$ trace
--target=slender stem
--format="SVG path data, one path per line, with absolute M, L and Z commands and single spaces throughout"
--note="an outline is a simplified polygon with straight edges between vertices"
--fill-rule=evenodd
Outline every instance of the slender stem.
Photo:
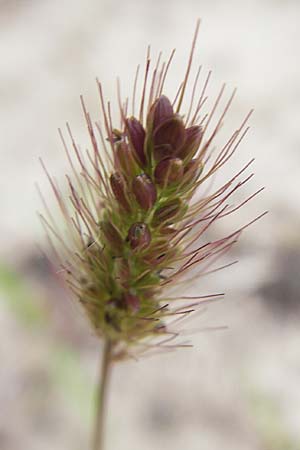
M 100 368 L 98 384 L 98 389 L 96 399 L 96 412 L 94 433 L 92 450 L 104 450 L 104 425 L 105 411 L 106 397 L 111 365 L 111 350 L 112 346 L 110 341 L 106 340 L 104 344 L 103 354 Z

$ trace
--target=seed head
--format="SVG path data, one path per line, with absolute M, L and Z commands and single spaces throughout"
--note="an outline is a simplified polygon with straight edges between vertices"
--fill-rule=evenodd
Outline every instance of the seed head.
M 233 99 L 234 92 L 221 109 L 221 101 L 224 95 L 224 86 L 211 107 L 207 109 L 207 92 L 210 76 L 209 72 L 197 99 L 200 68 L 197 73 L 192 89 L 192 99 L 186 95 L 199 25 L 198 23 L 185 76 L 174 98 L 165 95 L 165 83 L 174 52 L 166 63 L 158 62 L 151 73 L 151 60 L 148 52 L 140 99 L 138 103 L 138 70 L 134 83 L 132 108 L 128 101 L 123 101 L 118 87 L 118 101 L 120 112 L 120 125 L 117 129 L 113 123 L 110 104 L 105 102 L 101 84 L 97 81 L 103 118 L 94 125 L 82 99 L 82 105 L 92 149 L 84 155 L 79 149 L 67 124 L 69 138 L 77 163 L 74 162 L 62 133 L 61 138 L 71 165 L 72 177 L 67 177 L 70 195 L 64 200 L 53 179 L 47 173 L 67 228 L 67 235 L 63 234 L 50 213 L 48 217 L 42 216 L 42 220 L 70 287 L 84 308 L 97 335 L 111 342 L 116 360 L 125 357 L 133 347 L 138 354 L 152 348 L 173 349 L 172 341 L 179 333 L 172 330 L 172 322 L 191 313 L 197 304 L 222 295 L 214 294 L 193 297 L 192 305 L 185 302 L 175 305 L 180 296 L 172 297 L 167 292 L 173 287 L 177 291 L 181 285 L 217 269 L 211 267 L 237 240 L 246 225 L 216 241 L 205 240 L 207 231 L 217 221 L 236 211 L 256 194 L 248 198 L 239 205 L 230 205 L 227 199 L 252 176 L 240 179 L 252 160 L 223 184 L 212 190 L 210 182 L 230 159 L 247 130 L 246 125 L 250 113 L 229 139 L 220 145 L 216 138 Z M 207 186 L 213 191 L 207 192 Z

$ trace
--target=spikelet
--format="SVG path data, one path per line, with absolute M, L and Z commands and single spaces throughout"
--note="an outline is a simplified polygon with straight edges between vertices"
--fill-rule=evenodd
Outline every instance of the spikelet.
M 181 110 L 188 82 L 199 26 L 198 22 L 185 76 L 174 99 L 170 100 L 164 94 L 164 86 L 174 51 L 166 63 L 158 62 L 150 75 L 150 57 L 148 52 L 138 114 L 135 113 L 139 69 L 134 82 L 132 111 L 128 114 L 128 101 L 123 103 L 119 95 L 120 125 L 117 129 L 112 123 L 110 104 L 105 102 L 101 84 L 97 80 L 103 121 L 94 125 L 82 99 L 82 104 L 92 149 L 83 154 L 79 149 L 67 124 L 67 129 L 73 154 L 69 150 L 62 133 L 61 138 L 72 169 L 72 176 L 67 176 L 70 193 L 69 198 L 64 200 L 56 184 L 45 169 L 66 224 L 65 234 L 61 234 L 50 212 L 41 217 L 54 250 L 59 258 L 68 283 L 85 310 L 97 335 L 109 341 L 113 347 L 115 360 L 134 353 L 138 354 L 150 349 L 170 349 L 177 346 L 171 341 L 178 336 L 171 326 L 173 322 L 193 311 L 196 305 L 223 294 L 181 298 L 185 300 L 193 299 L 193 303 L 185 303 L 175 307 L 177 298 L 167 298 L 167 290 L 181 280 L 189 280 L 188 271 L 193 270 L 192 278 L 203 273 L 236 242 L 242 230 L 249 224 L 214 242 L 204 241 L 207 230 L 219 219 L 232 213 L 260 191 L 247 198 L 241 205 L 230 207 L 227 199 L 253 175 L 240 180 L 251 161 L 216 191 L 195 199 L 196 190 L 204 185 L 228 162 L 247 131 L 247 123 L 251 111 L 223 147 L 211 152 L 214 141 L 233 99 L 233 92 L 220 114 L 213 129 L 208 135 L 208 127 L 215 115 L 224 91 L 224 85 L 209 114 L 202 113 L 210 72 L 195 104 L 200 68 L 194 82 L 189 110 L 185 114 Z

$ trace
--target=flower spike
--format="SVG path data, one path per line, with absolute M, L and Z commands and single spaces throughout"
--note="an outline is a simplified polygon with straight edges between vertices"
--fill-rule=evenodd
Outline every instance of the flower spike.
M 209 73 L 197 99 L 200 68 L 197 73 L 192 89 L 192 98 L 184 115 L 183 107 L 187 102 L 189 82 L 199 25 L 198 22 L 185 75 L 174 98 L 165 95 L 165 86 L 174 51 L 167 62 L 161 62 L 160 55 L 153 69 L 148 49 L 141 95 L 138 101 L 139 67 L 135 76 L 132 102 L 123 102 L 118 86 L 118 99 L 120 111 L 120 124 L 113 123 L 110 104 L 106 102 L 101 85 L 98 81 L 102 119 L 94 126 L 82 99 L 84 115 L 92 149 L 83 155 L 67 126 L 73 156 L 61 132 L 61 137 L 71 166 L 72 176 L 68 177 L 69 198 L 64 199 L 55 183 L 46 171 L 67 227 L 67 240 L 59 229 L 48 209 L 42 222 L 48 233 L 51 244 L 60 258 L 66 280 L 86 312 L 96 334 L 110 344 L 110 349 L 115 360 L 127 357 L 133 347 L 138 355 L 153 348 L 169 350 L 177 346 L 171 342 L 179 335 L 172 330 L 172 325 L 179 322 L 193 311 L 195 305 L 186 304 L 184 296 L 182 306 L 174 306 L 175 300 L 166 302 L 168 290 L 203 274 L 219 269 L 212 266 L 236 241 L 248 224 L 216 241 L 206 240 L 207 232 L 217 221 L 234 212 L 247 203 L 254 195 L 235 206 L 229 205 L 229 198 L 251 177 L 241 178 L 248 165 L 222 185 L 208 193 L 211 179 L 230 161 L 247 130 L 247 117 L 222 147 L 215 140 L 231 105 L 234 93 L 228 100 L 224 108 L 220 110 L 225 90 L 224 85 L 210 109 L 206 110 Z M 206 301 L 215 298 L 214 294 L 194 297 Z M 195 195 L 199 187 L 199 195 Z

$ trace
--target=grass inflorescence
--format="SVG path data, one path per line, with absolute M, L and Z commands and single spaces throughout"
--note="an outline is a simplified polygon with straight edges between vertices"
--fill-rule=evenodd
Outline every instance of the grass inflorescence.
M 232 103 L 235 90 L 219 112 L 219 106 L 225 90 L 223 85 L 209 112 L 203 112 L 208 98 L 206 93 L 210 78 L 209 72 L 199 92 L 200 66 L 192 86 L 192 96 L 188 110 L 184 113 L 182 109 L 187 90 L 199 25 L 198 23 L 185 75 L 174 98 L 170 99 L 164 94 L 167 75 L 174 56 L 173 50 L 167 62 L 158 61 L 152 70 L 149 50 L 147 55 L 141 92 L 138 96 L 139 67 L 134 81 L 132 102 L 122 100 L 118 87 L 120 123 L 117 127 L 112 122 L 111 105 L 105 101 L 101 83 L 97 80 L 102 116 L 102 121 L 94 124 L 82 98 L 83 110 L 91 143 L 91 151 L 81 152 L 68 125 L 67 130 L 71 146 L 70 150 L 62 133 L 61 137 L 73 174 L 67 177 L 70 194 L 65 200 L 53 179 L 47 173 L 59 206 L 67 225 L 67 236 L 62 235 L 49 211 L 42 219 L 55 252 L 60 259 L 63 272 L 72 290 L 84 308 L 97 334 L 111 343 L 115 359 L 127 356 L 133 347 L 137 354 L 153 348 L 170 349 L 177 334 L 171 324 L 191 313 L 198 304 L 223 295 L 215 294 L 192 297 L 167 297 L 166 292 L 179 281 L 193 279 L 200 273 L 209 272 L 217 260 L 230 249 L 247 225 L 216 241 L 205 241 L 208 230 L 216 221 L 236 211 L 259 191 L 236 206 L 231 206 L 227 200 L 251 178 L 252 174 L 242 179 L 252 160 L 216 190 L 196 197 L 197 188 L 206 186 L 231 158 L 248 130 L 249 113 L 223 146 L 214 148 L 216 136 Z M 184 300 L 178 307 L 177 298 Z M 208 129 L 214 118 L 214 128 Z

